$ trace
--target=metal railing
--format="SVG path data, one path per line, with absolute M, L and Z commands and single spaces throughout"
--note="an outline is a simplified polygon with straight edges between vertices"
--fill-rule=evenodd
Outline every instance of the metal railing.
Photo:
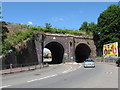
M 50 66 L 46 63 L 47 64 L 40 63 L 42 64 L 37 65 L 39 64 L 25 64 L 13 65 L 13 64 L 1 66 L 3 67 L 9 67 L 7 68 L 8 69 L 4 68 L 1 70 L 0 69 L 0 74 L 7 74 L 19 72 L 29 71 L 32 70 L 39 69 Z

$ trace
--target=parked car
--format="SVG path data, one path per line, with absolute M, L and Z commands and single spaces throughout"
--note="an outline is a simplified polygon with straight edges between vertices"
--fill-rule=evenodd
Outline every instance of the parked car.
M 120 67 L 120 57 L 116 62 L 117 66 Z
M 84 68 L 88 67 L 92 67 L 95 68 L 95 64 L 94 60 L 90 59 L 86 59 L 84 62 Z

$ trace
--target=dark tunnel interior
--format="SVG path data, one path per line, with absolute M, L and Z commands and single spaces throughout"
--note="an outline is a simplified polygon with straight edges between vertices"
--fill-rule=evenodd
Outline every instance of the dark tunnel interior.
M 50 50 L 52 55 L 52 61 L 48 63 L 51 64 L 58 64 L 62 63 L 63 60 L 64 50 L 63 46 L 59 43 L 57 42 L 51 42 L 49 43 L 44 47 Z
M 76 47 L 75 54 L 75 58 L 77 63 L 84 62 L 85 59 L 89 58 L 91 51 L 91 49 L 87 46 L 89 45 L 84 44 L 80 44 Z

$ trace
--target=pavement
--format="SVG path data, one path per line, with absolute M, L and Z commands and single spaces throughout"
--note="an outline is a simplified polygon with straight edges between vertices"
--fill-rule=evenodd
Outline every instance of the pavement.
M 28 71 L 39 69 L 44 68 L 50 66 L 48 64 L 44 65 L 40 64 L 42 65 L 35 65 L 31 66 L 19 67 L 15 68 L 5 69 L 0 71 L 0 75 L 9 74 L 18 73 Z

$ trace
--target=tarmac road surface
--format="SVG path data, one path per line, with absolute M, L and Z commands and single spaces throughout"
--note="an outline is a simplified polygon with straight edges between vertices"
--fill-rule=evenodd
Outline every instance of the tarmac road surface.
M 2 87 L 5 88 L 118 88 L 118 67 L 117 67 L 113 65 L 103 64 L 96 64 L 96 67 L 94 68 L 84 68 L 82 64 L 62 64 L 58 65 L 51 65 L 50 67 L 42 69 L 43 70 L 38 70 L 29 72 L 19 73 L 20 74 L 7 75 L 3 76 L 2 81 L 3 79 L 3 83 Z

